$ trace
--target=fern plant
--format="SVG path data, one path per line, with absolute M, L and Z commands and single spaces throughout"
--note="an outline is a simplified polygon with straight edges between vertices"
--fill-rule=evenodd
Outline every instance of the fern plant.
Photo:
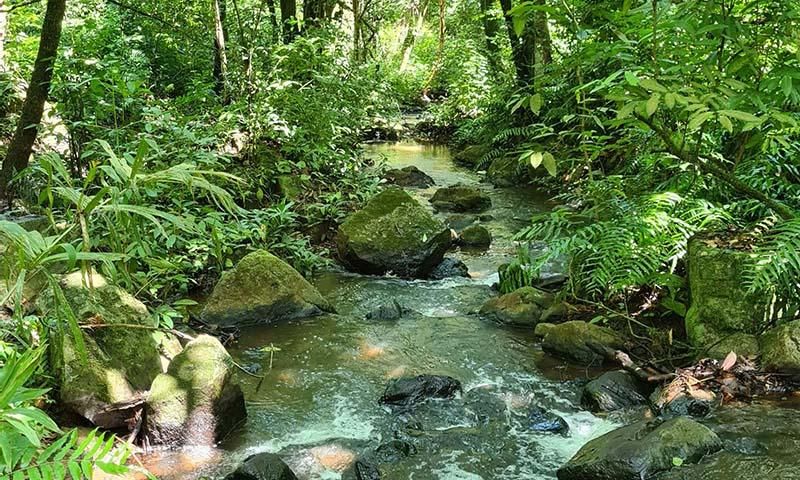
M 800 218 L 777 223 L 769 230 L 755 248 L 755 258 L 747 280 L 752 291 L 760 291 L 773 292 L 782 300 L 796 303 L 800 302 Z

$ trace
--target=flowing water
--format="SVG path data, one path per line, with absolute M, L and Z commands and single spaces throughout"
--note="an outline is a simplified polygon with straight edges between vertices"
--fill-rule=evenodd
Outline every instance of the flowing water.
M 599 418 L 579 408 L 580 379 L 597 373 L 573 368 L 543 356 L 529 331 L 508 329 L 480 320 L 474 313 L 491 296 L 498 266 L 515 254 L 511 236 L 534 212 L 547 210 L 548 204 L 529 189 L 494 189 L 481 183 L 495 203 L 484 223 L 496 239 L 488 253 L 453 252 L 470 267 L 472 278 L 431 281 L 414 281 L 331 272 L 320 275 L 314 283 L 337 308 L 339 314 L 246 330 L 230 352 L 241 365 L 259 364 L 267 379 L 241 378 L 250 416 L 242 430 L 216 449 L 163 453 L 146 461 L 163 480 L 219 478 L 252 453 L 267 451 L 279 453 L 301 479 L 336 479 L 359 456 L 398 436 L 414 445 L 417 453 L 383 466 L 385 479 L 549 479 L 588 440 L 616 428 L 624 419 Z M 456 400 L 426 403 L 412 418 L 402 418 L 377 403 L 387 382 L 394 377 L 418 374 L 450 375 L 463 382 L 465 393 Z M 478 185 L 480 176 L 452 165 L 447 149 L 411 143 L 369 145 L 369 154 L 384 156 L 389 166 L 415 165 L 433 177 L 439 187 L 461 182 Z M 527 413 L 532 406 L 540 406 L 563 417 L 570 426 L 568 435 L 537 433 L 530 428 Z M 365 320 L 365 314 L 379 305 L 395 301 L 417 312 L 397 321 Z M 436 188 L 412 191 L 424 204 Z M 800 424 L 794 409 L 778 422 Z M 278 348 L 271 356 L 261 348 L 271 345 Z

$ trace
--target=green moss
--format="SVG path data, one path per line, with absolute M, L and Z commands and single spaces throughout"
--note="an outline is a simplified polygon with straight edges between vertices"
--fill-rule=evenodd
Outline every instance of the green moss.
M 761 363 L 763 368 L 769 371 L 776 371 L 784 373 L 800 373 L 800 319 L 774 328 L 765 333 L 762 337 L 760 342 L 761 350 Z
M 529 326 L 534 326 L 538 324 L 544 312 L 552 306 L 554 300 L 552 295 L 532 287 L 524 287 L 515 291 L 487 301 L 481 309 L 480 313 L 484 316 L 505 324 Z
M 474 225 L 466 228 L 461 232 L 460 237 L 461 244 L 467 247 L 484 248 L 488 248 L 492 242 L 492 235 L 485 227 L 478 225 Z
M 283 320 L 313 316 L 333 309 L 324 297 L 290 265 L 266 251 L 260 250 L 245 256 L 234 269 L 224 273 L 208 300 L 202 313 L 203 319 L 210 323 L 228 325 L 266 324 Z
M 486 194 L 476 187 L 461 185 L 455 185 L 442 188 L 436 191 L 430 201 L 436 209 L 445 211 L 462 212 L 481 212 L 491 207 L 491 199 Z
M 570 321 L 550 327 L 543 339 L 542 348 L 548 353 L 575 361 L 581 364 L 602 364 L 605 360 L 587 346 L 587 343 L 594 343 L 616 350 L 624 347 L 624 340 L 617 332 L 609 328 L 596 325 L 581 321 Z

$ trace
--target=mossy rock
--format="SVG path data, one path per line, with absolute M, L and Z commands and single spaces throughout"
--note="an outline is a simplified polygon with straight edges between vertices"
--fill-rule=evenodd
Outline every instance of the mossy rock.
M 60 287 L 67 302 L 81 324 L 95 324 L 99 327 L 84 331 L 82 336 L 85 347 L 85 359 L 71 335 L 64 331 L 54 330 L 50 338 L 50 357 L 51 369 L 57 381 L 61 401 L 97 426 L 105 428 L 116 428 L 124 426 L 126 405 L 135 405 L 157 376 L 163 372 L 170 357 L 180 351 L 180 345 L 175 336 L 137 326 L 150 327 L 153 322 L 144 304 L 120 288 L 110 284 L 100 274 L 84 275 L 80 271 L 61 277 Z M 37 299 L 37 308 L 43 317 L 64 319 L 62 308 L 52 288 L 47 288 Z
M 390 184 L 402 187 L 426 188 L 435 185 L 435 181 L 428 175 L 413 165 L 398 169 L 389 169 L 384 175 L 384 179 Z
M 489 147 L 482 145 L 470 145 L 454 153 L 453 158 L 454 162 L 474 168 L 478 167 L 482 159 L 490 151 Z
M 711 358 L 713 359 L 722 360 L 732 351 L 741 357 L 757 357 L 760 353 L 759 338 L 757 335 L 739 332 L 721 336 L 714 342 L 703 347 L 699 352 L 699 357 Z
M 433 206 L 438 210 L 464 213 L 467 212 L 477 213 L 485 211 L 493 205 L 488 195 L 476 187 L 468 186 L 460 184 L 442 188 L 436 191 L 430 201 Z
M 299 175 L 283 175 L 278 177 L 277 178 L 278 190 L 281 196 L 289 200 L 295 200 L 303 196 L 304 192 L 308 189 L 309 182 L 303 179 L 303 177 Z
M 764 318 L 767 296 L 749 291 L 743 280 L 750 260 L 750 252 L 729 249 L 718 246 L 713 234 L 697 235 L 689 241 L 687 257 L 688 276 L 691 299 L 691 303 L 685 318 L 687 336 L 691 344 L 701 349 L 719 342 L 729 335 L 742 333 L 753 335 L 758 333 Z M 737 353 L 751 353 L 738 350 Z M 752 342 L 748 342 L 747 346 L 752 346 Z
M 583 365 L 601 364 L 605 361 L 586 344 L 591 343 L 616 350 L 624 347 L 624 339 L 615 331 L 609 328 L 596 325 L 581 321 L 569 321 L 549 328 L 543 338 L 542 349 L 547 353 L 573 361 Z
M 298 272 L 284 261 L 264 250 L 259 250 L 244 257 L 232 270 L 225 272 L 215 287 L 202 312 L 202 319 L 210 324 L 243 326 L 247 325 L 268 324 L 280 321 L 314 316 L 334 310 L 322 295 Z
M 555 304 L 553 295 L 549 293 L 530 287 L 524 287 L 507 294 L 489 300 L 481 307 L 480 314 L 485 317 L 503 324 L 519 326 L 534 327 L 542 320 L 543 314 Z
M 436 266 L 441 263 L 444 255 L 451 245 L 451 235 L 449 230 L 406 192 L 398 188 L 388 188 L 376 196 L 361 210 L 351 215 L 339 228 L 336 241 L 339 257 L 345 266 L 352 271 L 368 274 L 382 274 L 390 272 L 402 277 L 426 278 Z
M 488 249 L 492 242 L 492 236 L 488 229 L 479 225 L 474 225 L 466 228 L 460 233 L 459 240 L 461 245 L 468 248 L 483 249 Z
M 458 232 L 459 232 L 475 224 L 479 221 L 478 217 L 474 215 L 462 214 L 453 214 L 445 217 L 445 224 L 450 228 Z
M 246 418 L 246 410 L 242 390 L 233 381 L 234 361 L 217 339 L 207 335 L 202 335 L 187 344 L 184 350 L 172 361 L 167 372 L 158 376 L 153 382 L 146 404 L 146 435 L 152 444 L 173 446 L 178 445 L 212 445 L 229 433 Z
M 589 442 L 581 448 L 569 462 L 557 471 L 557 479 L 562 480 L 639 480 L 652 477 L 660 472 L 668 471 L 676 466 L 675 458 L 686 464 L 698 462 L 702 457 L 716 452 L 722 449 L 722 442 L 716 434 L 704 425 L 687 418 L 680 417 L 665 421 L 657 420 L 643 421 L 617 429 Z
M 785 373 L 800 373 L 800 320 L 795 320 L 767 331 L 761 338 L 761 365 L 764 370 Z

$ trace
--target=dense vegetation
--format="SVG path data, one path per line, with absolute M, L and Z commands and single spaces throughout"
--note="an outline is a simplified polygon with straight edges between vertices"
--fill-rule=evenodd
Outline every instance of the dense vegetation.
M 53 468 L 57 476 L 86 476 L 93 463 L 113 471 L 112 444 L 94 436 L 80 444 L 74 433 L 50 444 L 59 428 L 35 406 L 46 390 L 24 386 L 49 384 L 41 363 L 43 345 L 51 330 L 79 337 L 81 326 L 66 306 L 59 318 L 40 318 L 28 307 L 25 286 L 36 280 L 58 288 L 53 275 L 74 268 L 95 269 L 148 303 L 155 315 L 154 325 L 168 327 L 185 319 L 193 295 L 207 290 L 224 270 L 250 251 L 266 247 L 307 275 L 328 261 L 328 240 L 342 219 L 376 192 L 381 167 L 360 153 L 359 143 L 373 133 L 394 134 L 404 112 L 422 113 L 419 134 L 450 142 L 457 151 L 479 151 L 473 167 L 483 171 L 499 160 L 509 162 L 519 182 L 552 192 L 559 206 L 519 233 L 520 257 L 500 287 L 508 292 L 530 281 L 551 260 L 568 257 L 569 277 L 564 296 L 631 315 L 646 310 L 683 316 L 688 301 L 683 262 L 689 237 L 700 231 L 734 232 L 720 237 L 754 253 L 746 284 L 790 303 L 800 296 L 800 4 L 792 0 L 653 1 L 559 0 L 453 0 L 251 1 L 0 0 L 0 186 L 8 212 L 2 221 L 4 293 L 9 318 L 4 319 L 0 391 L 0 472 L 34 478 Z M 44 215 L 48 229 L 27 231 L 12 219 L 24 214 Z

